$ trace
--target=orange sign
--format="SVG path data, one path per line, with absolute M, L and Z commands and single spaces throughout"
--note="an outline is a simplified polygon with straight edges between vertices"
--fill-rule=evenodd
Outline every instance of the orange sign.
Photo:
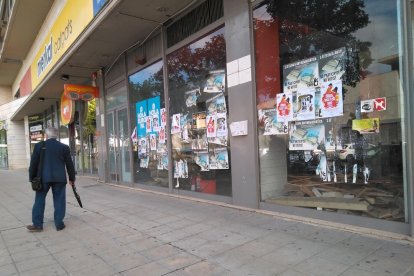
M 97 87 L 91 86 L 82 85 L 68 84 L 64 84 L 64 94 L 66 98 L 73 100 L 79 100 L 90 101 L 99 96 L 99 92 Z
M 75 109 L 74 101 L 73 100 L 66 97 L 65 98 L 65 94 L 63 92 L 61 99 L 60 110 L 61 108 L 61 122 L 63 125 L 67 125 L 73 122 L 74 119 Z

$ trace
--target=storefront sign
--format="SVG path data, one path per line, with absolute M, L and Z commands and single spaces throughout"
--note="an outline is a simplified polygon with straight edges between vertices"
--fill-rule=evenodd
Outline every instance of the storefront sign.
M 64 84 L 64 95 L 67 99 L 76 100 L 80 100 L 89 101 L 94 99 L 99 96 L 99 92 L 97 87 L 91 86 L 82 85 L 68 84 Z
M 72 0 L 67 2 L 46 36 L 31 65 L 31 73 L 32 89 L 34 90 L 50 71 L 57 62 L 65 53 L 91 21 L 93 18 L 93 5 L 92 1 L 78 0 Z
M 65 95 L 63 92 L 61 99 L 61 122 L 63 125 L 67 125 L 73 122 L 74 119 L 75 109 L 74 101 L 65 97 Z
M 41 124 L 33 126 L 32 126 L 28 129 L 30 129 L 30 133 L 31 132 L 41 131 L 43 128 Z

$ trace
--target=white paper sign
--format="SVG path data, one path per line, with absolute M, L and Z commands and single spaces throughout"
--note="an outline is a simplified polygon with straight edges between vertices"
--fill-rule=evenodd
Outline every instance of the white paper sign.
M 233 122 L 230 124 L 231 135 L 234 136 L 239 136 L 246 135 L 248 134 L 247 125 L 247 120 L 243 121 Z

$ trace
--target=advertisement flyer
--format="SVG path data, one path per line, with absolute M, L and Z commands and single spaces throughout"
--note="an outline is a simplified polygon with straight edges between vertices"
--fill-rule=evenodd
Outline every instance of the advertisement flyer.
M 201 112 L 199 113 L 193 113 L 192 116 L 192 129 L 201 129 L 206 128 L 206 112 Z
M 203 92 L 209 93 L 213 93 L 224 92 L 225 88 L 225 70 L 217 70 L 213 71 L 210 71 L 208 76 L 204 87 Z
M 149 98 L 147 101 L 148 105 L 148 116 L 150 117 L 151 121 L 151 128 L 150 132 L 157 132 L 159 131 L 160 121 L 160 111 L 159 113 L 160 107 L 160 96 L 156 96 L 158 97 Z
M 143 168 L 148 168 L 149 162 L 149 156 L 147 156 L 141 159 L 140 160 L 140 167 Z
M 163 144 L 165 144 L 166 138 L 165 131 L 166 133 L 165 127 L 164 126 L 160 127 L 160 129 L 158 135 L 158 143 Z
M 379 133 L 379 126 L 380 126 L 379 122 L 379 118 L 370 118 L 368 119 L 361 119 L 357 120 L 357 119 L 352 121 L 352 130 L 359 131 L 361 135 L 362 134 L 368 134 Z
M 208 149 L 208 145 L 206 133 L 206 129 L 201 129 L 193 132 L 192 146 L 192 150 L 206 150 Z
M 157 146 L 157 153 L 163 153 L 161 154 L 167 153 L 167 146 L 164 142 L 164 144 L 158 143 Z
M 346 49 L 343 47 L 336 50 L 322 54 L 318 56 L 319 64 L 319 70 L 320 82 L 330 82 L 336 80 L 340 80 L 343 74 L 345 73 Z
M 287 123 L 277 121 L 277 110 L 276 108 L 272 108 L 270 109 L 260 109 L 258 110 L 258 114 L 260 125 L 262 125 L 264 129 L 264 131 L 263 135 L 268 135 L 287 134 L 288 132 L 288 127 Z
M 207 151 L 203 152 L 199 152 L 195 153 L 194 159 L 196 164 L 199 166 L 201 171 L 209 171 L 209 155 Z
M 138 137 L 144 137 L 146 134 L 146 127 L 147 107 L 147 100 L 142 100 L 144 101 L 138 101 L 136 104 L 137 119 L 138 127 L 138 134 L 137 132 Z
M 229 169 L 229 167 L 228 152 L 226 148 L 222 148 L 224 149 L 215 149 L 215 156 L 217 165 L 217 169 Z
M 210 115 L 218 113 L 227 113 L 227 111 L 225 97 L 223 94 L 220 94 L 206 101 L 207 107 L 207 114 Z
M 209 156 L 209 168 L 210 170 L 214 170 L 218 168 L 217 160 L 214 150 L 212 150 L 208 152 Z
M 146 132 L 147 134 L 151 133 L 152 127 L 152 116 L 146 116 L 145 119 Z
M 320 97 L 318 94 L 317 98 L 316 117 L 319 118 L 323 118 L 334 117 L 343 115 L 343 104 L 342 85 L 342 81 L 340 80 L 329 82 L 325 82 L 321 83 L 320 92 Z
M 217 137 L 207 138 L 209 144 L 221 145 L 222 146 L 227 146 L 228 139 L 227 136 L 223 136 L 221 137 Z
M 161 123 L 160 122 L 161 126 L 165 127 L 166 125 L 167 117 L 166 113 L 166 109 L 164 108 L 162 108 L 160 109 Z
M 181 159 L 178 161 L 174 161 L 174 178 L 188 178 L 188 170 L 187 161 L 185 160 L 181 160 Z
M 217 113 L 217 118 L 216 116 L 217 123 L 216 136 L 219 137 L 227 136 L 228 135 L 227 124 L 227 117 L 226 113 Z
M 207 115 L 206 119 L 207 133 L 207 137 L 216 137 L 216 116 L 214 115 Z
M 319 84 L 319 73 L 318 62 L 316 57 L 312 57 L 307 59 L 288 64 L 283 65 L 283 92 L 285 93 L 294 92 L 306 88 L 317 87 Z
M 147 138 L 145 137 L 141 137 L 143 138 L 139 138 L 138 151 L 138 157 L 141 158 L 145 157 L 147 154 Z
M 310 120 L 315 119 L 315 90 L 314 88 L 311 88 L 307 89 L 301 89 L 297 91 L 297 110 L 296 119 L 299 120 Z
M 188 119 L 188 113 L 184 115 L 181 115 L 180 120 L 181 130 L 181 134 L 182 142 L 187 143 L 189 143 L 189 135 L 188 126 L 188 122 L 187 117 Z
M 197 102 L 197 99 L 200 94 L 200 89 L 196 89 L 189 91 L 185 92 L 186 104 L 187 108 L 188 107 L 196 106 Z
M 289 122 L 289 150 L 313 150 L 317 149 L 320 145 L 325 143 L 325 125 L 323 120 L 317 120 L 303 121 Z
M 172 134 L 177 134 L 181 132 L 181 118 L 180 120 L 181 114 L 173 114 L 172 118 L 171 133 Z
M 288 122 L 293 120 L 293 114 L 292 101 L 293 103 L 292 97 L 292 93 L 278 93 L 276 99 L 277 118 L 277 122 Z
M 153 151 L 157 150 L 156 135 L 157 134 L 151 134 L 149 135 L 150 139 L 150 150 Z

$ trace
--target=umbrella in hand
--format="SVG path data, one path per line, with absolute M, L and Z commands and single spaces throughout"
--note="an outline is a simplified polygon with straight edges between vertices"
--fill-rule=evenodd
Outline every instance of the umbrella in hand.
M 80 207 L 83 208 L 83 207 L 79 194 L 77 193 L 76 186 L 74 185 L 72 185 L 73 192 L 75 196 L 76 200 L 77 200 Z

